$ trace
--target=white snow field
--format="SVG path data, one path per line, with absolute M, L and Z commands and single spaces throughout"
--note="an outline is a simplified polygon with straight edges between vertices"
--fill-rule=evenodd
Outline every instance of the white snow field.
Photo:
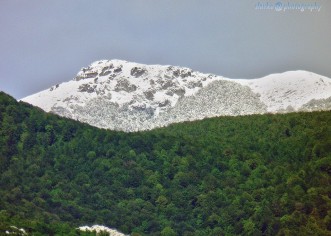
M 215 75 L 201 73 L 188 68 L 173 66 L 147 65 L 119 60 L 101 60 L 93 63 L 89 66 L 81 69 L 73 80 L 56 85 L 50 88 L 21 99 L 23 101 L 39 107 L 46 111 L 84 122 L 97 127 L 128 132 L 147 130 L 168 125 L 172 123 L 202 119 L 207 117 L 226 116 L 304 111 L 331 110 L 331 79 L 308 71 L 290 71 L 279 74 L 272 74 L 258 79 L 231 79 Z

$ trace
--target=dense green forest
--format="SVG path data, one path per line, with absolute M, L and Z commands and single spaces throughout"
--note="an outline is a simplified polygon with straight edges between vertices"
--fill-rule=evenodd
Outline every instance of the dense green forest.
M 222 117 L 178 124 L 146 132 L 126 133 L 99 129 L 51 114 L 16 100 L 1 92 L 0 102 L 0 234 L 11 225 L 22 227 L 32 235 L 84 235 L 74 229 L 80 225 L 102 224 L 132 235 L 204 235 L 331 235 L 331 112 L 326 112 L 256 115 L 240 117 Z

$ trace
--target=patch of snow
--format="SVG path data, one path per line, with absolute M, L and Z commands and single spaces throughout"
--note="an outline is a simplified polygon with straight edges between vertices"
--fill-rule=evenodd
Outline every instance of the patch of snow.
M 121 233 L 114 229 L 109 228 L 105 226 L 99 225 L 94 225 L 90 227 L 88 226 L 82 226 L 78 228 L 80 231 L 84 231 L 84 232 L 88 231 L 91 232 L 95 231 L 98 234 L 104 232 L 108 233 L 109 236 L 125 236 L 125 234 Z
M 11 229 L 15 231 L 7 230 L 5 232 L 6 234 L 13 235 L 27 235 L 26 231 L 24 230 L 26 229 L 15 227 L 17 226 L 10 226 Z

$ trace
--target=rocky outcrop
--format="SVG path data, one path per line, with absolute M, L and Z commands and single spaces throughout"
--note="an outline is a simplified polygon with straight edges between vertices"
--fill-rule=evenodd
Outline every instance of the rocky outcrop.
M 131 70 L 131 73 L 130 74 L 135 77 L 137 78 L 143 75 L 147 72 L 144 68 L 137 67 L 133 67 Z
M 80 92 L 84 92 L 91 93 L 95 92 L 96 85 L 91 86 L 90 84 L 84 84 L 80 86 L 79 85 L 78 91 Z
M 122 78 L 120 79 L 119 79 L 115 87 L 114 91 L 118 92 L 120 91 L 124 91 L 129 93 L 135 91 L 137 88 L 137 86 L 133 84 L 130 83 L 127 79 L 123 78 Z

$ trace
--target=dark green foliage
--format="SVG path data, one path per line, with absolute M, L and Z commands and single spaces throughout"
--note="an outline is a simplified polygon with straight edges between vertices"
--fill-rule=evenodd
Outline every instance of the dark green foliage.
M 1 92 L 0 100 L 0 231 L 11 225 L 25 228 L 35 235 L 77 235 L 74 227 L 91 224 L 103 224 L 136 235 L 331 235 L 331 112 L 297 113 L 282 115 L 259 115 L 240 117 L 223 117 L 172 125 L 168 127 L 147 132 L 127 133 L 102 130 L 47 113 L 23 103 L 19 103 Z

